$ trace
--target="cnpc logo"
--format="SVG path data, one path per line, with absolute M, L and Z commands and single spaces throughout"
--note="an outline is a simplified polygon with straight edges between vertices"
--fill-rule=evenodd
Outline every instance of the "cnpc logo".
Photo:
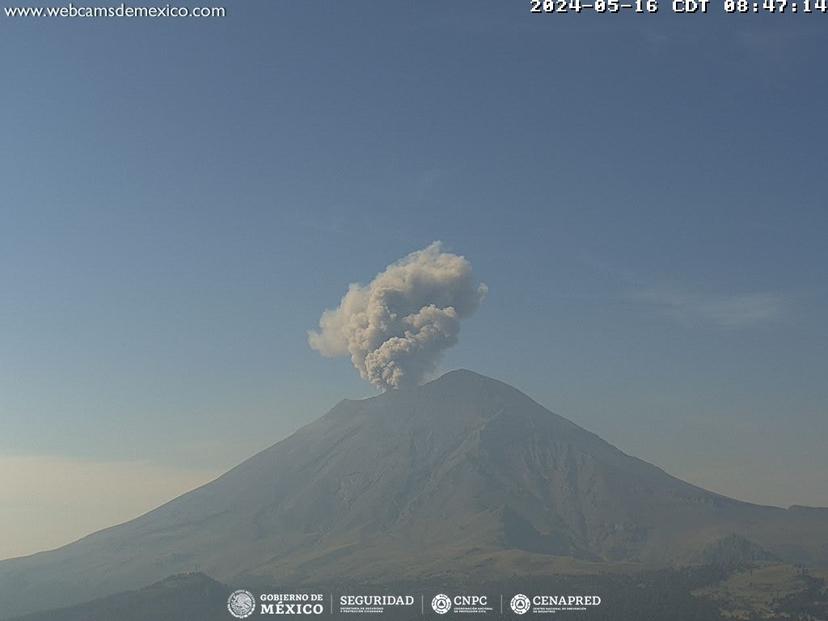
M 450 598 L 447 594 L 440 593 L 434 597 L 431 603 L 433 611 L 439 614 L 446 614 L 453 608 L 458 612 L 483 612 L 488 605 L 488 599 L 486 595 L 456 595 Z
M 436 595 L 432 600 L 431 605 L 435 613 L 440 614 L 444 614 L 448 613 L 451 609 L 452 605 L 451 599 L 445 594 L 440 593 Z

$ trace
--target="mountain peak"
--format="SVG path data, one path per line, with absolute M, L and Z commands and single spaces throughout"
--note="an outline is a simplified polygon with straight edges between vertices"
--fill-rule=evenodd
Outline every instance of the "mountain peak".
M 422 424 L 430 426 L 435 432 L 444 433 L 452 420 L 457 422 L 463 419 L 470 425 L 475 420 L 488 420 L 496 416 L 510 417 L 514 415 L 525 417 L 539 416 L 546 419 L 554 419 L 567 425 L 574 425 L 546 409 L 515 388 L 503 382 L 466 369 L 459 369 L 450 371 L 435 379 L 417 387 L 386 391 L 380 395 L 360 401 L 349 402 L 346 411 L 352 411 L 364 408 L 364 413 L 387 420 L 419 420 Z
M 456 369 L 447 372 L 439 377 L 423 385 L 422 387 L 437 385 L 466 386 L 472 386 L 486 384 L 498 385 L 509 388 L 513 390 L 510 386 L 500 381 L 467 369 Z
M 467 369 L 461 368 L 449 371 L 432 381 L 435 382 L 449 380 L 458 380 L 483 379 L 491 381 L 496 381 L 491 378 Z
M 502 382 L 467 369 L 454 369 L 418 386 L 387 390 L 379 396 L 385 395 L 408 394 L 425 390 L 441 386 L 467 386 L 471 387 L 488 383 L 505 386 L 509 387 Z

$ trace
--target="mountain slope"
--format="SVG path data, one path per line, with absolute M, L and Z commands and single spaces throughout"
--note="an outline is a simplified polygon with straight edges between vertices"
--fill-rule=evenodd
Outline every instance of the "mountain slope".
M 228 594 L 231 589 L 200 573 L 174 575 L 142 589 L 112 595 L 85 604 L 18 617 L 15 621 L 178 621 L 186 614 L 186 618 L 202 621 L 225 621 L 229 618 L 226 607 Z
M 7 615 L 26 613 L 32 600 L 45 609 L 146 585 L 165 576 L 195 568 L 225 582 L 238 578 L 293 584 L 349 579 L 369 581 L 384 577 L 415 579 L 456 571 L 492 577 L 500 572 L 533 573 L 560 570 L 560 556 L 576 559 L 580 571 L 607 562 L 662 564 L 690 562 L 709 550 L 730 549 L 724 542 L 736 533 L 749 547 L 788 561 L 828 563 L 828 511 L 763 507 L 735 501 L 680 481 L 652 465 L 625 454 L 593 434 L 552 413 L 508 385 L 467 371 L 455 371 L 416 389 L 390 392 L 364 401 L 342 401 L 331 412 L 215 480 L 131 522 L 102 531 L 58 550 L 0 563 L 0 601 L 13 601 Z

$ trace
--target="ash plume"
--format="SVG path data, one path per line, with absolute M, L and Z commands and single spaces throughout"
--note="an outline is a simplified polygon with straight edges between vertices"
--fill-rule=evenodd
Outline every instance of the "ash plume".
M 444 251 L 441 242 L 434 242 L 425 248 L 414 252 L 390 265 L 367 285 L 352 283 L 337 308 L 325 310 L 320 318 L 318 331 L 308 331 L 309 346 L 325 357 L 349 356 L 363 378 L 382 390 L 413 386 L 424 380 L 434 369 L 443 351 L 457 342 L 461 320 L 473 314 L 487 292 L 486 284 L 476 283 L 470 262 L 463 257 Z

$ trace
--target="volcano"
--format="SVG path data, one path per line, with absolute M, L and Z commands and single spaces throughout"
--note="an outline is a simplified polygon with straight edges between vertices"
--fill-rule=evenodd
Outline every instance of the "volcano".
M 426 580 L 458 575 L 490 580 L 503 576 L 582 573 L 703 563 L 773 560 L 810 565 L 828 565 L 828 509 L 760 506 L 724 497 L 679 480 L 655 466 L 628 455 L 504 383 L 467 371 L 454 371 L 418 388 L 391 391 L 366 400 L 340 402 L 327 414 L 216 479 L 132 521 L 96 533 L 57 550 L 0 562 L 0 615 L 6 618 L 140 588 L 175 574 L 197 571 L 228 584 L 241 580 L 287 585 L 322 585 L 345 580 L 367 584 L 389 580 Z

